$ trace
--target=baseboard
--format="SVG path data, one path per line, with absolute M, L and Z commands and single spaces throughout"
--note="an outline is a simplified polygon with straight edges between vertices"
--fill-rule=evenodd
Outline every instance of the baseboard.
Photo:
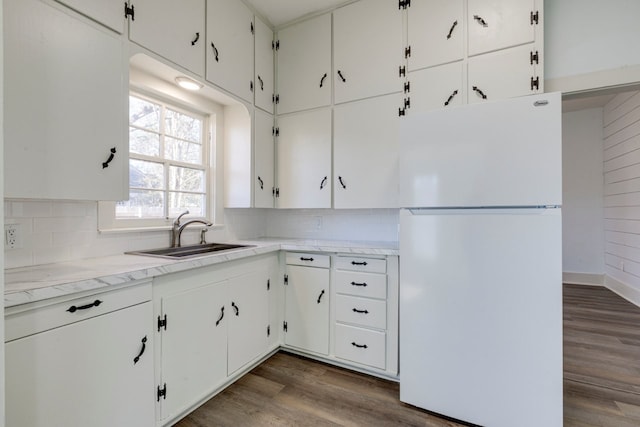
M 640 308 L 640 290 L 634 288 L 610 276 L 606 275 L 605 277 L 604 286 L 627 300 Z
M 563 272 L 563 283 L 569 284 L 573 284 L 593 286 L 603 286 L 605 282 L 605 275 L 603 274 L 582 273 L 568 272 Z

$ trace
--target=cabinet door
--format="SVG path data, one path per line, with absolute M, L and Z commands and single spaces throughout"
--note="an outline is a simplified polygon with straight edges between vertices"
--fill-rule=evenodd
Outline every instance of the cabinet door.
M 297 266 L 287 266 L 288 283 L 285 290 L 285 320 L 286 324 L 285 343 L 290 346 L 321 354 L 328 354 L 329 338 L 329 269 Z
M 531 44 L 469 58 L 468 64 L 468 103 L 473 103 L 519 96 L 542 92 L 542 81 L 538 79 L 539 88 L 534 87 L 532 83 L 536 78 L 534 65 L 531 64 L 531 55 L 535 46 Z
M 161 332 L 161 359 L 162 385 L 167 384 L 166 398 L 162 402 L 161 415 L 162 419 L 175 415 L 203 397 L 224 382 L 227 376 L 227 323 L 232 313 L 231 306 L 227 305 L 227 282 L 220 282 L 162 298 L 162 313 L 167 316 L 167 328 Z
M 96 317 L 13 341 L 5 344 L 6 370 L 6 421 L 8 426 L 83 426 L 108 427 L 116 425 L 146 426 L 151 427 L 155 425 L 153 373 L 153 353 L 152 304 L 148 302 L 105 315 Z
M 259 208 L 274 208 L 274 198 L 273 191 L 275 187 L 275 151 L 273 131 L 274 125 L 274 119 L 272 115 L 257 110 L 255 111 L 254 140 L 254 161 L 255 167 L 254 198 L 254 207 Z
M 535 26 L 532 22 L 531 15 L 534 11 L 535 4 L 534 0 L 468 0 L 467 18 L 468 22 L 468 52 L 469 56 L 505 48 L 535 41 Z
M 123 33 L 126 20 L 123 8 L 123 1 L 119 0 L 56 0 L 87 16 L 121 34 Z
M 409 71 L 461 60 L 464 54 L 464 23 L 463 0 L 419 0 L 413 2 L 408 10 L 408 39 L 411 50 L 411 54 L 408 59 Z
M 262 269 L 229 280 L 229 301 L 228 358 L 227 372 L 230 376 L 237 370 L 266 352 L 267 346 L 268 306 L 269 302 L 267 286 L 268 274 L 267 269 Z
M 463 61 L 453 63 L 415 71 L 409 73 L 409 79 L 411 91 L 411 106 L 407 114 L 461 105 L 466 103 L 466 85 L 464 81 Z
M 270 331 L 268 341 L 269 350 L 280 345 L 281 337 L 280 333 L 281 329 L 284 311 L 284 299 L 283 290 L 281 285 L 283 276 L 280 268 L 279 259 L 276 254 L 268 263 L 269 273 L 269 321 Z
M 334 50 L 334 77 L 335 103 L 342 102 L 401 91 L 402 86 L 398 68 L 404 63 L 402 33 L 402 13 L 395 2 L 387 0 L 369 0 L 354 3 L 336 10 L 333 14 Z
M 394 94 L 346 104 L 334 107 L 334 208 L 398 208 L 398 136 L 400 119 L 398 110 L 403 100 L 401 94 Z
M 331 208 L 331 109 L 322 109 L 279 117 L 277 126 L 279 133 L 277 140 L 277 185 L 279 192 L 277 199 L 277 208 Z
M 207 41 L 206 45 L 207 55 L 206 79 L 226 90 L 250 102 L 253 102 L 254 39 L 253 14 L 243 2 L 236 0 L 207 0 Z
M 204 76 L 205 66 L 205 0 L 129 0 L 135 8 L 135 18 L 130 20 L 129 31 L 129 36 L 132 41 L 142 46 L 200 76 Z
M 274 93 L 274 51 L 272 46 L 273 40 L 273 31 L 262 21 L 257 17 L 255 17 L 255 77 L 254 81 L 255 89 L 255 105 L 260 108 L 272 114 L 274 109 L 273 97 Z
M 4 115 L 5 196 L 17 198 L 95 200 L 123 200 L 128 198 L 128 142 L 126 130 L 127 111 L 128 67 L 123 42 L 116 34 L 81 18 L 74 18 L 60 6 L 33 0 L 11 0 L 4 3 Z M 112 162 L 107 162 L 113 152 Z
M 329 105 L 331 100 L 331 14 L 326 14 L 294 25 L 281 30 L 278 34 L 278 44 L 279 48 L 277 52 L 278 72 L 278 86 L 277 91 L 279 96 L 278 113 L 281 114 Z

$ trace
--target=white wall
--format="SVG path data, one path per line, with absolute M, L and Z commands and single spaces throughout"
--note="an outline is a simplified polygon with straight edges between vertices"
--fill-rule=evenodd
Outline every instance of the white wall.
M 4 133 L 3 126 L 3 119 L 4 115 L 3 110 L 4 103 L 3 88 L 4 83 L 3 70 L 3 34 L 0 30 L 0 207 L 3 203 L 4 195 L 4 166 L 3 151 L 4 153 L 3 138 Z M 0 346 L 0 427 L 5 426 L 4 416 L 5 412 L 4 407 L 4 345 Z M 4 316 L 0 316 L 0 343 L 4 343 Z M 2 231 L 4 228 L 4 210 L 0 208 L 0 224 Z M 4 273 L 0 278 L 0 294 L 4 295 Z M 3 23 L 3 0 L 0 0 L 0 23 Z M 4 259 L 0 257 L 0 271 L 4 271 Z M 2 307 L 4 310 L 4 303 Z
M 604 196 L 605 263 L 606 285 L 640 306 L 640 91 L 619 94 L 604 107 Z
M 604 271 L 603 196 L 603 108 L 593 108 L 563 114 L 563 203 L 562 207 L 563 221 L 563 272 L 570 273 L 589 274 L 599 276 L 595 281 L 600 282 Z

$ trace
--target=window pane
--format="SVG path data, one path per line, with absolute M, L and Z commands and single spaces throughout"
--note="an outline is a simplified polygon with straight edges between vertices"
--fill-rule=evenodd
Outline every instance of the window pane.
M 130 134 L 129 138 L 130 152 L 150 156 L 158 157 L 160 154 L 160 148 L 159 135 L 156 133 L 146 131 L 135 128 L 130 128 Z
M 153 189 L 164 189 L 164 169 L 163 164 L 133 159 L 130 159 L 130 187 Z
M 160 130 L 159 123 L 160 125 L 160 105 L 132 96 L 129 97 L 129 121 L 131 125 L 151 130 L 158 131 Z
M 160 191 L 130 190 L 130 200 L 116 203 L 116 218 L 160 218 L 164 217 L 164 193 Z
M 169 217 L 174 217 L 188 209 L 190 212 L 190 216 L 194 216 L 205 217 L 205 197 L 201 194 L 193 194 L 174 192 L 169 192 Z
M 194 169 L 170 166 L 169 171 L 169 189 L 177 191 L 204 192 L 204 171 Z
M 202 137 L 202 120 L 167 108 L 165 115 L 165 133 L 171 136 L 193 142 L 201 143 Z
M 166 137 L 165 140 L 165 157 L 169 159 L 184 162 L 198 164 L 202 164 L 202 145 Z

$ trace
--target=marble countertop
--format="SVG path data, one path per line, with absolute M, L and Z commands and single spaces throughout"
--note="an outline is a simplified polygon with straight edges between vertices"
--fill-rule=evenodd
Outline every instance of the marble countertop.
M 330 252 L 367 255 L 398 255 L 398 243 L 382 242 L 358 242 L 264 238 L 256 240 L 233 242 L 253 246 L 227 252 L 210 254 L 188 259 L 169 259 L 127 254 L 85 259 L 74 261 L 5 270 L 5 308 L 117 285 L 200 267 L 207 266 L 281 250 L 288 250 L 318 252 Z

